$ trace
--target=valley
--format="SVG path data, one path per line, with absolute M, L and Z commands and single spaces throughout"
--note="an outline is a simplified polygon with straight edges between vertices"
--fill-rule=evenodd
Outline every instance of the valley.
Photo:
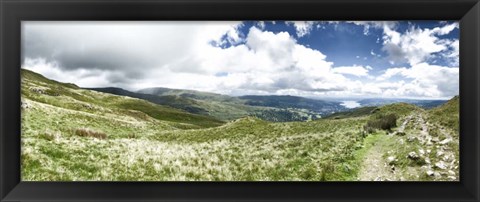
M 145 89 L 135 92 L 117 88 L 81 88 L 73 84 L 60 83 L 33 72 L 22 69 L 22 139 L 21 172 L 23 181 L 360 181 L 459 181 L 459 96 L 447 101 L 419 101 L 407 100 L 397 101 L 359 100 L 361 107 L 350 109 L 342 105 L 342 101 L 329 101 L 291 96 L 263 96 L 253 95 L 236 97 L 205 92 L 162 88 Z

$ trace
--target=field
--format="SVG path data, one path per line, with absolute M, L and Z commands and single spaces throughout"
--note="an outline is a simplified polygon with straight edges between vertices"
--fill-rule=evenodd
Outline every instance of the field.
M 219 111 L 217 117 L 206 114 L 195 114 L 170 106 L 157 104 L 141 99 L 82 89 L 72 84 L 59 83 L 27 70 L 22 70 L 22 138 L 21 173 L 23 181 L 318 181 L 368 181 L 375 180 L 430 181 L 459 180 L 458 96 L 438 107 L 426 110 L 411 104 L 398 103 L 377 107 L 361 108 L 357 111 L 334 114 L 326 118 L 304 121 L 272 122 L 246 114 L 239 118 L 229 117 L 223 120 L 215 118 L 227 116 L 224 111 Z M 388 121 L 390 115 L 395 118 Z

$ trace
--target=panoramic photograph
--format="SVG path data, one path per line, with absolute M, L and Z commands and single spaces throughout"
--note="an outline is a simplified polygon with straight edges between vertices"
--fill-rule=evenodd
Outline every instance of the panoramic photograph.
M 459 23 L 455 21 L 135 21 L 22 21 L 21 100 L 21 181 L 459 181 Z

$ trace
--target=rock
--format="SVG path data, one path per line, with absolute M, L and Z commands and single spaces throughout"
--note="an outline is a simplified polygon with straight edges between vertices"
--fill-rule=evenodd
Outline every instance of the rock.
M 30 108 L 30 105 L 26 102 L 21 102 L 21 108 L 26 109 Z
M 454 176 L 448 176 L 447 178 L 451 180 L 456 180 L 456 177 Z
M 455 175 L 455 172 L 451 170 L 448 170 L 448 173 L 451 175 Z
M 435 167 L 443 170 L 447 168 L 447 167 L 443 161 L 438 161 L 440 162 L 435 163 Z
M 438 137 L 434 137 L 430 140 L 435 143 L 438 142 L 439 142 L 439 138 Z
M 428 149 L 426 150 L 427 154 L 430 154 L 432 152 L 430 151 L 432 150 Z
M 451 138 L 447 138 L 445 139 L 440 142 L 438 143 L 442 145 L 443 145 L 448 143 L 452 141 L 452 139 Z
M 425 163 L 427 164 L 431 164 L 431 162 L 429 158 L 427 156 L 425 159 Z
M 426 152 L 422 149 L 419 149 L 419 153 L 422 157 L 425 153 Z
M 410 142 L 411 142 L 415 141 L 416 137 L 412 136 L 408 136 L 410 137 L 407 137 L 407 141 Z
M 387 159 L 387 163 L 390 165 L 396 164 L 395 163 L 397 160 L 395 156 L 389 156 Z
M 415 160 L 419 159 L 419 156 L 415 153 L 417 152 L 411 152 L 408 154 L 408 158 L 413 159 L 411 160 Z
M 444 153 L 444 152 L 440 150 L 439 152 L 438 150 L 436 156 L 439 157 L 445 154 Z
M 425 172 L 428 174 L 426 175 L 430 176 L 434 176 L 434 171 L 430 170 L 429 170 Z
M 437 178 L 441 177 L 441 174 L 437 172 L 434 172 L 434 176 Z
M 404 144 L 404 140 L 402 139 L 400 139 L 399 142 L 399 144 Z
M 44 90 L 40 88 L 35 88 L 34 87 L 30 88 L 31 91 L 35 93 L 41 94 L 45 94 L 45 91 Z

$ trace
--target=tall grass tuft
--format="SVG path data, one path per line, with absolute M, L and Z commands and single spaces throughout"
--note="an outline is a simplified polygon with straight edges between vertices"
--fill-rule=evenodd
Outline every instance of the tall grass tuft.
M 84 128 L 80 128 L 75 130 L 75 135 L 83 137 L 92 137 L 100 139 L 106 139 L 107 137 L 107 135 L 105 133 L 101 132 L 99 132 Z

